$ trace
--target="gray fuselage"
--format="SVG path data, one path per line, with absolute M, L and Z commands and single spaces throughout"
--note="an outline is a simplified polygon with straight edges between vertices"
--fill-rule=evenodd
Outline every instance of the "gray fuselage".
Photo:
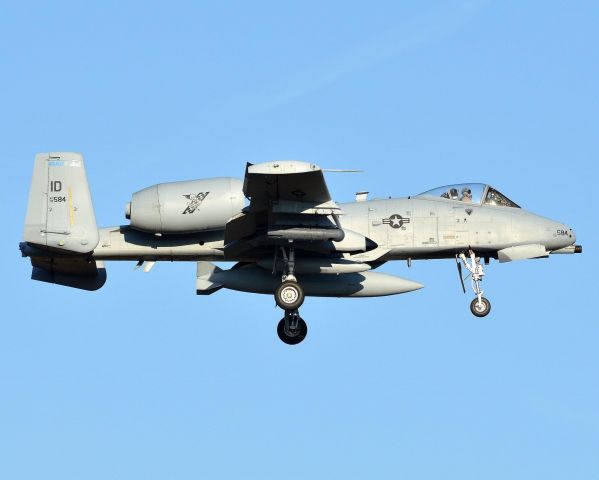
M 498 250 L 521 245 L 538 244 L 545 246 L 547 251 L 555 251 L 575 243 L 575 236 L 572 230 L 563 223 L 551 220 L 518 208 L 475 204 L 441 198 L 405 198 L 362 201 L 340 204 L 343 214 L 340 219 L 343 228 L 360 234 L 376 242 L 378 248 L 388 250 L 379 260 L 450 258 L 470 247 L 483 256 L 496 257 Z M 237 261 L 237 259 L 224 258 L 224 230 L 188 234 L 168 235 L 156 235 L 138 231 L 127 226 L 100 229 L 100 243 L 93 253 L 93 258 L 100 260 L 132 260 Z

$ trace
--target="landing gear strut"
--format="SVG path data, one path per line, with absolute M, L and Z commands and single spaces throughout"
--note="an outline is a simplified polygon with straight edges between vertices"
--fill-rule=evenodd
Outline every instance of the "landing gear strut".
M 490 313 L 491 309 L 491 303 L 483 296 L 483 292 L 480 284 L 485 274 L 484 269 L 479 257 L 477 257 L 471 248 L 468 253 L 470 258 L 468 259 L 464 253 L 460 253 L 459 257 L 467 270 L 469 271 L 472 278 L 472 288 L 476 296 L 476 298 L 471 302 L 470 307 L 472 314 L 478 317 L 484 317 Z M 461 275 L 461 265 L 458 261 L 458 267 L 463 288 L 463 279 Z
M 280 339 L 285 343 L 292 345 L 298 344 L 304 339 L 307 334 L 307 326 L 304 320 L 299 315 L 299 307 L 303 304 L 305 297 L 303 289 L 298 282 L 294 274 L 295 264 L 295 252 L 292 243 L 287 250 L 283 247 L 281 247 L 282 256 L 284 264 L 284 272 L 282 278 L 282 282 L 276 289 L 274 293 L 276 304 L 285 311 L 285 317 L 278 323 L 277 332 Z M 275 273 L 276 265 L 276 252 L 273 267 L 273 273 Z

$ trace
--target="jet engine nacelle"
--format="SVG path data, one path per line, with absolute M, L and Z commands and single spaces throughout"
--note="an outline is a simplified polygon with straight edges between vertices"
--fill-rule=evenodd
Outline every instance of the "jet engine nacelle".
M 239 213 L 244 206 L 243 182 L 239 179 L 222 177 L 216 178 L 158 184 L 139 191 L 133 194 L 131 202 L 127 204 L 125 214 L 132 227 L 143 232 L 166 234 L 180 234 L 223 229 L 228 220 L 233 216 Z

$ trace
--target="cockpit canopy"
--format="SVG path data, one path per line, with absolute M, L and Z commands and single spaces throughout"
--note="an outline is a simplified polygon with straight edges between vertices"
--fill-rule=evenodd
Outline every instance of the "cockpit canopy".
M 421 193 L 415 197 L 433 197 L 473 204 L 499 206 L 505 207 L 520 208 L 517 204 L 512 201 L 507 197 L 489 185 L 478 183 L 465 183 L 440 187 Z

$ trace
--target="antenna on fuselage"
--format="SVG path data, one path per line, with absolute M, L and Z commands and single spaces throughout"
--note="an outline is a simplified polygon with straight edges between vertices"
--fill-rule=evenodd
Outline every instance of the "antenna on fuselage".
M 358 202 L 362 202 L 367 200 L 369 192 L 367 191 L 360 191 L 355 193 L 355 201 Z

